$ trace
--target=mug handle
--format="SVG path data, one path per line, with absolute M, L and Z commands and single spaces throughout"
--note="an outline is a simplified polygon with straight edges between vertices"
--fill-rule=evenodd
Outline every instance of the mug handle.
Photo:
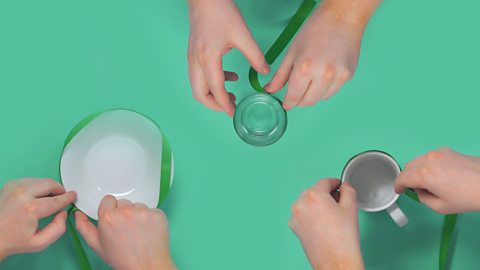
M 399 207 L 396 203 L 395 203 L 386 209 L 386 210 L 396 224 L 400 227 L 401 227 L 405 226 L 408 222 L 409 221 L 407 217 Z

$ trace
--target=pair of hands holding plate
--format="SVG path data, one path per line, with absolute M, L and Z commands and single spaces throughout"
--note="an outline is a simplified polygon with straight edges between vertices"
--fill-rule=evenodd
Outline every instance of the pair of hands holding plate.
M 292 207 L 292 214 L 289 225 L 300 240 L 307 256 L 314 269 L 364 269 L 360 248 L 357 203 L 355 190 L 347 183 L 341 184 L 340 179 L 329 178 L 321 180 L 301 194 L 299 198 Z M 422 203 L 440 214 L 447 214 L 480 211 L 480 158 L 461 154 L 448 148 L 441 148 L 416 158 L 408 163 L 395 181 L 395 191 L 400 194 L 407 188 L 414 189 Z
M 77 229 L 91 248 L 108 264 L 115 269 L 175 269 L 169 253 L 168 223 L 166 217 L 160 209 L 151 209 L 141 203 L 133 203 L 127 200 L 117 200 L 112 196 L 108 195 L 102 201 L 99 207 L 98 227 L 91 223 L 85 214 L 79 211 L 75 212 L 75 216 Z M 29 178 L 7 182 L 0 192 L 0 261 L 12 254 L 38 252 L 46 248 L 62 236 L 66 230 L 67 213 L 63 209 L 68 206 L 76 200 L 76 193 L 71 191 L 67 193 L 62 185 L 51 179 L 37 179 Z M 51 222 L 43 228 L 39 229 L 39 219 L 54 215 Z

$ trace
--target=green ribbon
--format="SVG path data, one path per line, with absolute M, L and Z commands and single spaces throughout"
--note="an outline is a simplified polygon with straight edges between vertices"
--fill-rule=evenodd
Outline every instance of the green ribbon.
M 456 226 L 457 222 L 458 214 L 449 214 L 445 215 L 443 224 L 440 244 L 439 253 L 439 270 L 445 270 L 450 268 L 449 262 L 450 264 L 451 255 L 453 255 L 454 247 L 453 243 L 454 233 Z M 418 195 L 411 189 L 406 189 L 404 194 L 408 196 L 411 199 L 421 204 L 419 200 Z
M 313 0 L 304 0 L 292 18 L 273 44 L 269 49 L 265 55 L 265 59 L 269 65 L 273 64 L 274 62 L 292 39 L 301 26 L 307 18 L 313 9 L 317 2 Z M 249 81 L 254 90 L 262 93 L 266 92 L 261 85 L 258 78 L 258 74 L 256 70 L 251 67 L 249 71 Z
M 157 206 L 158 209 L 167 196 L 171 188 L 170 183 L 171 183 L 172 169 L 171 167 L 173 159 L 170 145 L 166 137 L 156 122 L 148 116 L 132 110 L 127 110 L 141 115 L 148 119 L 157 126 L 161 133 L 162 137 L 162 148 L 161 173 L 159 199 Z M 81 243 L 80 238 L 76 230 L 73 219 L 73 213 L 80 210 L 72 204 L 71 208 L 68 210 L 67 223 L 68 231 L 71 237 L 73 244 L 79 263 L 81 270 L 92 270 L 92 268 L 85 251 Z M 65 148 L 74 137 L 91 122 L 103 113 L 114 110 L 108 110 L 89 115 L 80 121 L 68 134 L 63 146 L 62 155 Z M 125 108 L 120 110 L 126 110 Z
M 82 245 L 79 237 L 75 228 L 74 221 L 72 221 L 74 212 L 78 211 L 78 209 L 74 206 L 73 206 L 68 210 L 67 221 L 68 231 L 71 237 L 75 251 L 76 252 L 80 267 L 83 270 L 91 270 L 92 268 L 89 261 L 85 251 Z
M 158 203 L 157 208 L 159 208 L 161 203 L 165 200 L 169 192 L 171 187 L 172 167 L 172 154 L 170 145 L 165 135 L 162 132 L 162 146 L 161 169 L 161 173 L 160 186 L 159 199 Z M 151 121 L 156 124 L 153 120 Z M 160 129 L 157 124 L 158 129 Z

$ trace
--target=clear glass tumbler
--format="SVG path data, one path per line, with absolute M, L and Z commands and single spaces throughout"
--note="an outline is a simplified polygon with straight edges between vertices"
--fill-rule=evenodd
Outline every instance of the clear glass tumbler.
M 256 146 L 265 146 L 273 144 L 283 136 L 287 126 L 287 116 L 280 101 L 272 95 L 262 93 L 258 93 L 245 97 L 239 104 L 236 109 L 234 117 L 234 126 L 237 133 L 240 138 L 247 143 Z

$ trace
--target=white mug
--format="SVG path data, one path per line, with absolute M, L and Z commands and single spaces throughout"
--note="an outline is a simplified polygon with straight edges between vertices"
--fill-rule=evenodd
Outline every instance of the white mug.
M 403 227 L 408 223 L 408 219 L 395 202 L 396 202 L 400 195 L 394 192 L 394 186 L 395 180 L 401 170 L 399 164 L 389 154 L 379 151 L 366 151 L 355 156 L 349 160 L 345 166 L 341 176 L 342 182 L 349 182 L 355 190 L 357 194 L 358 207 L 363 210 L 369 212 L 374 212 L 386 210 L 393 220 L 399 227 Z

